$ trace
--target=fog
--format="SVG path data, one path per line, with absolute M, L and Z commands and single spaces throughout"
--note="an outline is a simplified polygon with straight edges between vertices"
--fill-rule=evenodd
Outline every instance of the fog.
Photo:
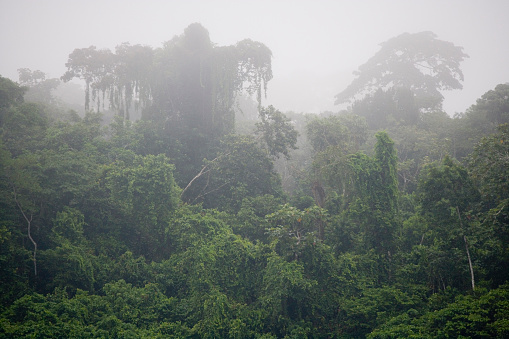
M 450 114 L 465 111 L 478 97 L 498 84 L 509 82 L 509 45 L 507 35 L 509 31 L 509 1 L 502 0 L 482 1 L 352 1 L 267 1 L 263 0 L 225 1 L 161 1 L 147 0 L 143 1 L 109 0 L 94 1 L 54 0 L 0 0 L 0 75 L 18 80 L 17 68 L 28 68 L 45 72 L 51 77 L 59 77 L 66 71 L 65 64 L 69 54 L 76 48 L 94 46 L 111 49 L 123 42 L 159 47 L 164 42 L 181 33 L 190 23 L 198 22 L 208 29 L 212 41 L 218 45 L 230 45 L 246 38 L 262 42 L 272 50 L 274 79 L 270 82 L 264 105 L 272 104 L 282 111 L 311 112 L 336 111 L 340 108 L 334 105 L 334 95 L 342 91 L 353 78 L 352 73 L 378 51 L 380 43 L 405 32 L 433 31 L 441 39 L 462 47 L 470 57 L 461 65 L 465 78 L 463 90 L 445 92 L 444 110 Z

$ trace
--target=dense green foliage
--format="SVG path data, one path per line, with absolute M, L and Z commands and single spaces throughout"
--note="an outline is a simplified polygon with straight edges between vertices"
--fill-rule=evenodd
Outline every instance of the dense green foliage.
M 310 117 L 282 113 L 273 107 L 259 107 L 259 121 L 245 121 L 243 134 L 234 133 L 233 95 L 250 81 L 250 92 L 259 92 L 270 78 L 270 55 L 262 44 L 246 40 L 232 47 L 215 47 L 202 26 L 195 24 L 157 50 L 123 43 L 114 53 L 89 48 L 72 52 L 67 77 L 84 77 L 89 95 L 109 94 L 115 117 L 87 111 L 82 117 L 74 111 L 65 112 L 52 99 L 44 74 L 22 70 L 25 88 L 0 76 L 0 337 L 11 338 L 381 338 L 507 338 L 509 334 L 509 128 L 507 124 L 507 85 L 500 85 L 480 98 L 465 114 L 452 118 L 442 111 L 423 112 L 411 92 L 402 90 L 381 91 L 346 112 Z M 130 99 L 139 97 L 142 120 L 127 120 Z M 285 190 L 284 181 L 291 177 L 293 190 Z

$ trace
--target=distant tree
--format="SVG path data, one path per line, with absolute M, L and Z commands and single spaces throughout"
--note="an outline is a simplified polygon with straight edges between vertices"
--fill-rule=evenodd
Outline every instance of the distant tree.
M 413 34 L 404 33 L 381 44 L 381 49 L 355 72 L 356 77 L 348 87 L 336 96 L 336 105 L 352 100 L 359 99 L 380 89 L 397 88 L 404 88 L 414 93 L 419 103 L 419 107 L 427 110 L 440 108 L 443 98 L 439 90 L 462 89 L 463 74 L 459 65 L 468 55 L 463 52 L 463 48 L 446 41 L 438 40 L 436 35 L 431 32 L 421 32 Z
M 230 46 L 216 46 L 211 42 L 208 31 L 200 24 L 196 23 L 186 28 L 183 34 L 165 43 L 163 48 L 156 50 L 156 59 L 153 67 L 155 72 L 151 85 L 152 105 L 145 110 L 144 117 L 160 122 L 179 135 L 190 133 L 203 135 L 208 139 L 218 139 L 222 136 L 233 132 L 235 115 L 234 108 L 236 95 L 244 91 L 257 96 L 258 105 L 261 105 L 261 96 L 272 76 L 271 61 L 272 53 L 264 44 L 247 39 Z
M 329 147 L 338 147 L 343 150 L 343 153 L 354 152 L 358 150 L 360 146 L 366 142 L 367 138 L 367 127 L 365 119 L 359 116 L 353 115 L 336 115 L 323 118 L 314 117 L 307 122 L 306 129 L 306 133 L 311 144 L 315 152 L 323 152 Z
M 0 115 L 1 113 L 0 119 L 3 119 L 4 109 L 8 108 L 12 105 L 22 104 L 24 100 L 23 97 L 27 89 L 26 87 L 22 87 L 17 84 L 11 80 L 0 76 Z
M 16 156 L 26 151 L 40 148 L 40 144 L 44 136 L 49 124 L 48 111 L 44 106 L 34 103 L 23 103 L 23 104 L 12 106 L 8 109 L 0 109 L 0 126 L 2 129 L 1 137 L 12 154 Z
M 365 119 L 361 117 L 352 115 L 336 115 L 322 118 L 314 117 L 308 121 L 306 128 L 306 132 L 309 142 L 314 150 L 313 173 L 311 188 L 316 202 L 319 206 L 324 207 L 323 203 L 322 184 L 327 189 L 334 191 L 343 199 L 352 192 L 351 168 L 349 166 L 349 155 L 358 151 L 360 146 L 365 143 L 367 136 L 367 127 Z
M 97 50 L 95 46 L 91 46 L 87 48 L 76 49 L 69 55 L 69 59 L 65 66 L 69 69 L 61 78 L 65 83 L 76 77 L 85 81 L 85 109 L 87 112 L 90 108 L 91 94 L 92 100 L 96 99 L 97 95 L 102 91 L 104 95 L 106 90 L 111 86 L 111 73 L 114 69 L 113 54 L 108 50 Z M 97 108 L 100 109 L 100 101 L 98 101 Z
M 75 50 L 69 56 L 67 71 L 62 77 L 65 82 L 75 78 L 83 79 L 86 83 L 85 108 L 89 109 L 91 101 L 96 101 L 98 110 L 107 102 L 124 121 L 129 120 L 131 103 L 141 110 L 141 119 L 153 121 L 157 135 L 164 135 L 165 141 L 158 139 L 158 143 L 165 142 L 166 149 L 186 149 L 178 155 L 172 154 L 179 173 L 175 175 L 180 184 L 185 186 L 200 170 L 203 165 L 203 159 L 216 158 L 221 138 L 234 132 L 235 116 L 234 108 L 236 95 L 244 91 L 257 96 L 259 106 L 261 106 L 261 97 L 272 77 L 271 61 L 272 53 L 264 44 L 247 39 L 230 46 L 217 46 L 212 43 L 208 32 L 199 22 L 188 26 L 183 33 L 164 43 L 162 48 L 154 49 L 138 45 L 121 44 L 114 53 L 109 50 L 99 50 L 94 46 Z
M 101 95 L 103 104 L 107 98 L 111 107 L 128 120 L 131 103 L 135 102 L 135 108 L 147 108 L 143 115 L 147 118 L 179 125 L 186 130 L 196 129 L 200 132 L 225 134 L 232 131 L 234 118 L 233 106 L 235 95 L 244 89 L 250 94 L 256 93 L 260 105 L 262 90 L 266 90 L 267 83 L 272 77 L 271 62 L 272 52 L 263 44 L 246 39 L 232 46 L 217 47 L 211 42 L 208 31 L 201 24 L 195 23 L 188 26 L 182 34 L 166 42 L 162 48 L 153 50 L 150 47 L 125 43 L 118 45 L 114 54 L 108 49 L 99 50 L 94 46 L 73 50 L 66 65 L 68 69 L 61 79 L 67 82 L 74 78 L 81 78 L 86 82 L 85 109 L 89 109 L 91 100 L 97 102 L 97 109 L 100 109 Z
M 467 113 L 470 115 L 475 114 L 479 115 L 493 124 L 498 125 L 498 124 L 509 123 L 509 83 L 497 85 L 494 89 L 487 92 L 481 96 L 481 98 L 477 99 L 476 104 L 470 107 Z
M 19 77 L 19 84 L 28 88 L 28 90 L 25 96 L 25 100 L 31 102 L 37 102 L 42 103 L 51 104 L 55 103 L 55 99 L 52 93 L 59 85 L 61 81 L 57 78 L 47 79 L 45 73 L 39 70 L 33 71 L 27 68 L 18 69 Z
M 366 118 L 369 128 L 375 130 L 382 129 L 394 124 L 403 125 L 415 125 L 420 119 L 420 113 L 416 98 L 414 94 L 410 89 L 402 87 L 392 88 L 385 90 L 379 88 L 373 95 L 368 95 L 361 100 L 356 101 L 351 108 L 352 113 Z
M 475 104 L 471 105 L 465 112 L 454 116 L 453 123 L 445 124 L 440 122 L 431 128 L 434 130 L 441 130 L 443 136 L 452 142 L 451 154 L 458 159 L 464 159 L 469 156 L 483 137 L 497 132 L 497 127 L 501 124 L 505 124 L 509 123 L 509 83 L 504 84 L 498 84 L 495 88 L 484 93 L 481 97 L 477 99 Z
M 43 199 L 43 192 L 39 181 L 38 172 L 39 164 L 34 156 L 29 153 L 20 156 L 14 159 L 10 157 L 10 154 L 3 148 L 3 144 L 0 141 L 0 148 L 2 164 L 0 178 L 7 183 L 7 190 L 1 193 L 8 195 L 11 204 L 19 213 L 16 227 L 23 229 L 25 234 L 30 243 L 27 247 L 31 246 L 34 276 L 37 276 L 38 272 L 37 263 L 38 241 L 35 234 L 40 226 L 36 223 L 41 220 L 38 218 Z
M 291 149 L 296 149 L 296 145 L 298 133 L 293 126 L 289 118 L 272 106 L 267 107 L 269 108 L 261 108 L 259 112 L 261 120 L 260 122 L 256 123 L 256 129 L 255 133 L 262 139 L 270 155 L 277 158 L 282 154 L 287 158 L 289 158 L 289 153 Z

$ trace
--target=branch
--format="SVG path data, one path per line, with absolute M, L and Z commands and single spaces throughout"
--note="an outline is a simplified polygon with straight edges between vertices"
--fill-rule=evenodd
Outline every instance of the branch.
M 421 66 L 419 67 L 427 68 L 433 70 L 436 68 L 429 66 L 425 65 L 415 62 L 414 61 L 414 65 Z
M 34 246 L 33 256 L 34 268 L 34 273 L 36 277 L 37 275 L 37 265 L 36 260 L 37 244 L 34 240 L 31 235 L 31 223 L 33 218 L 33 214 L 30 214 L 30 218 L 28 218 L 23 209 L 17 197 L 16 189 L 17 188 L 13 187 L 14 199 L 22 214 L 27 223 L 27 233 L 28 237 Z
M 193 203 L 198 199 L 203 192 L 206 192 L 204 191 L 208 188 L 210 181 L 210 170 L 206 172 L 207 174 L 207 179 L 205 184 L 203 188 L 196 198 L 193 201 Z
M 180 199 L 181 197 L 181 200 L 184 194 L 189 188 L 195 180 L 196 180 L 204 174 L 209 172 L 211 170 L 205 171 L 209 165 L 210 164 L 206 164 L 201 170 L 187 185 L 181 193 Z
M 201 194 L 198 195 L 193 201 L 193 203 L 200 198 L 201 198 L 208 194 L 218 190 L 225 186 L 229 184 L 232 180 L 230 180 L 228 181 L 214 189 L 211 190 L 205 193 Z
M 475 289 L 475 281 L 473 268 L 471 259 L 470 255 L 469 250 L 467 239 L 465 234 L 464 233 L 463 237 L 467 254 L 471 276 L 471 280 L 472 288 L 473 292 Z M 459 219 L 461 229 L 463 230 L 463 226 L 460 214 L 459 208 L 457 205 L 456 208 Z
M 223 154 L 221 154 L 214 159 L 209 163 L 204 166 L 201 170 L 187 185 L 181 193 L 180 199 L 181 197 L 181 200 L 185 193 L 193 183 L 195 181 L 204 174 L 210 172 L 210 169 L 207 170 L 207 169 L 212 163 L 216 161 L 221 157 L 230 155 L 230 151 L 229 153 Z

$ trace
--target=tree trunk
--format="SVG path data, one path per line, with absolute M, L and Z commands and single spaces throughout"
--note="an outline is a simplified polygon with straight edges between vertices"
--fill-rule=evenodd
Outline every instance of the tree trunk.
M 17 198 L 16 190 L 14 190 L 14 197 L 15 201 L 19 208 L 23 216 L 27 223 L 27 234 L 34 247 L 33 255 L 34 271 L 34 275 L 37 276 L 37 265 L 36 258 L 37 248 L 37 244 L 34 240 L 31 235 L 31 224 L 33 217 L 32 213 L 31 215 L 30 213 L 30 218 L 28 218 L 23 209 L 20 203 Z
M 475 279 L 474 274 L 473 267 L 470 254 L 467 240 L 466 235 L 463 236 L 463 237 L 465 244 L 466 251 L 469 264 L 471 279 L 472 290 L 475 291 Z M 456 206 L 456 208 L 460 224 L 461 229 L 463 230 L 463 226 L 460 213 L 458 206 Z
M 470 269 L 471 277 L 472 290 L 475 291 L 475 281 L 473 268 L 471 259 L 467 240 L 466 235 L 464 235 L 465 248 L 466 248 L 467 255 Z

